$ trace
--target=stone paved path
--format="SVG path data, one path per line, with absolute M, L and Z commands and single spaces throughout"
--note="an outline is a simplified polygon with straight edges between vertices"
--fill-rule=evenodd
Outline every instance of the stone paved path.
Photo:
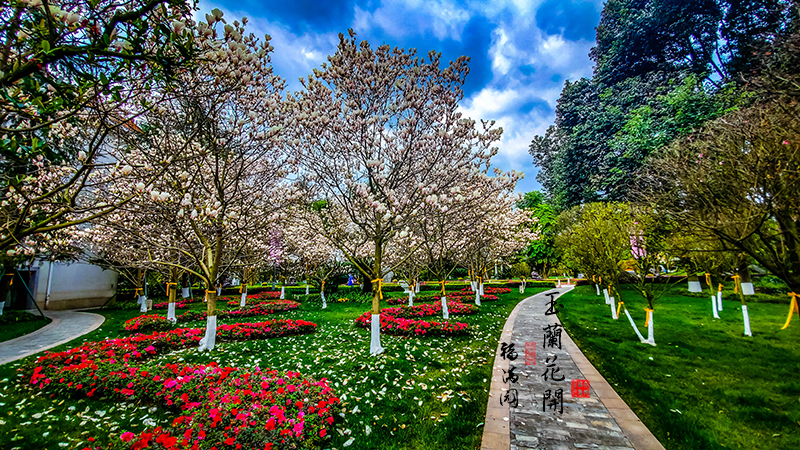
M 551 347 L 543 348 L 544 328 L 559 323 L 556 315 L 545 315 L 549 298 L 546 294 L 556 292 L 561 294 L 572 288 L 566 287 L 548 291 L 529 298 L 518 304 L 508 319 L 500 343 L 514 343 L 517 357 L 514 361 L 501 358 L 501 345 L 498 346 L 482 445 L 482 449 L 502 450 L 547 449 L 563 450 L 582 449 L 619 450 L 664 450 L 662 446 L 592 366 L 565 332 L 561 333 L 561 348 Z M 590 380 L 590 398 L 571 398 L 571 382 L 573 380 Z M 561 404 L 551 409 L 542 397 L 549 390 L 552 398 L 559 388 L 563 393 L 563 413 L 559 413 Z M 518 406 L 509 408 L 506 399 L 509 389 L 516 389 Z M 536 342 L 535 358 L 531 351 L 526 362 L 526 343 Z M 509 363 L 515 367 L 516 382 L 512 383 L 508 380 Z M 547 381 L 542 375 L 548 372 Z
M 11 362 L 65 343 L 99 328 L 105 319 L 102 315 L 83 312 L 64 310 L 66 311 L 43 311 L 48 318 L 52 319 L 51 323 L 42 328 L 31 333 L 5 342 L 0 343 L 0 365 Z

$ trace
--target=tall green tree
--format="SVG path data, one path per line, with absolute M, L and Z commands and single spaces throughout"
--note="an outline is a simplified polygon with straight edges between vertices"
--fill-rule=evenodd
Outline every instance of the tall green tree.
M 538 273 L 546 275 L 548 269 L 558 264 L 561 258 L 560 253 L 555 245 L 555 223 L 557 216 L 557 212 L 554 206 L 548 203 L 543 193 L 539 191 L 533 191 L 525 194 L 523 198 L 516 204 L 519 208 L 531 211 L 531 216 L 536 219 L 533 231 L 538 232 L 539 239 L 531 242 L 523 251 L 525 256 Z M 526 276 L 531 275 L 527 272 Z

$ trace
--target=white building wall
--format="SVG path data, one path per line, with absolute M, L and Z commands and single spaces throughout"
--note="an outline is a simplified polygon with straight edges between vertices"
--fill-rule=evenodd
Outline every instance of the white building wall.
M 104 270 L 98 266 L 82 263 L 51 263 L 44 261 L 40 265 L 36 282 L 35 294 L 37 303 L 41 309 L 60 310 L 96 306 L 100 306 L 115 294 L 117 286 L 118 273 L 110 270 Z M 49 303 L 45 306 L 48 278 L 51 269 L 52 273 Z

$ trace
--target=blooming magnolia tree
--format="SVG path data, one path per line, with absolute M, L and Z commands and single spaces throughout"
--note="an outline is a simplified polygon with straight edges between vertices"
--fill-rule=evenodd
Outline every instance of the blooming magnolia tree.
M 385 264 L 386 249 L 399 233 L 409 233 L 412 225 L 421 219 L 426 198 L 431 205 L 437 202 L 437 194 L 461 185 L 464 179 L 488 166 L 497 149 L 490 149 L 491 144 L 499 138 L 501 131 L 486 123 L 478 130 L 474 121 L 465 118 L 457 111 L 469 59 L 462 56 L 442 69 L 440 53 L 431 52 L 425 57 L 419 57 L 414 50 L 405 51 L 384 46 L 372 49 L 367 42 L 357 43 L 352 30 L 348 38 L 341 34 L 337 51 L 322 68 L 303 81 L 304 90 L 289 98 L 286 112 L 292 114 L 290 129 L 294 136 L 287 143 L 297 156 L 300 168 L 301 185 L 309 201 L 325 201 L 329 207 L 320 210 L 322 227 L 318 231 L 352 263 L 359 257 L 348 244 L 354 235 L 364 244 L 372 247 L 372 267 L 367 271 L 374 288 L 370 352 L 374 354 L 382 352 L 379 334 L 380 280 L 393 268 Z M 330 220 L 335 214 L 346 218 L 346 225 Z M 398 262 L 405 258 L 395 255 Z
M 531 226 L 537 219 L 531 216 L 529 211 L 516 208 L 517 196 L 511 193 L 517 178 L 512 172 L 508 180 L 499 183 L 507 183 L 505 192 L 490 196 L 490 183 L 477 191 L 481 202 L 476 208 L 477 214 L 472 233 L 465 237 L 454 247 L 460 250 L 456 259 L 469 269 L 476 293 L 476 301 L 478 301 L 483 290 L 483 281 L 487 276 L 489 268 L 494 264 L 514 256 L 533 241 L 538 239 L 538 235 Z
M 219 13 L 192 27 L 203 63 L 178 75 L 174 90 L 152 92 L 150 101 L 158 106 L 143 115 L 137 125 L 141 131 L 123 136 L 130 149 L 143 153 L 150 165 L 175 157 L 165 175 L 151 185 L 137 184 L 140 195 L 125 208 L 131 219 L 104 224 L 133 236 L 148 247 L 160 249 L 152 261 L 163 267 L 181 269 L 201 279 L 206 286 L 208 322 L 201 349 L 212 349 L 215 343 L 216 325 L 216 286 L 221 275 L 235 265 L 251 237 L 279 219 L 280 211 L 292 190 L 282 182 L 291 168 L 276 144 L 283 124 L 279 109 L 283 82 L 273 74 L 269 61 L 269 39 L 260 42 L 252 35 L 244 35 L 244 23 L 226 24 Z M 164 225 L 160 233 L 145 233 L 138 224 L 139 220 Z M 179 254 L 190 263 L 184 263 L 170 254 Z

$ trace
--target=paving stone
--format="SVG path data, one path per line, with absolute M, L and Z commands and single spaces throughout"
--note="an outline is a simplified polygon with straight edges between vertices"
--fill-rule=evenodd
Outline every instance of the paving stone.
M 35 354 L 70 341 L 94 330 L 101 326 L 105 319 L 102 315 L 75 311 L 65 310 L 67 311 L 44 311 L 45 316 L 52 319 L 51 323 L 27 335 L 0 343 L 0 365 Z

